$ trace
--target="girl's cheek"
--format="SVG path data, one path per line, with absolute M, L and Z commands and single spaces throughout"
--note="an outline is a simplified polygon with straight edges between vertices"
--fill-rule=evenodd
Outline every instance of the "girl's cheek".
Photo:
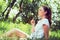
M 42 16 L 42 12 L 40 11 L 39 15 Z

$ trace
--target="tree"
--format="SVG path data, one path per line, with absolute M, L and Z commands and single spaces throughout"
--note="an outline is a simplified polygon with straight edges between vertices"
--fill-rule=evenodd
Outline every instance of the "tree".
M 22 13 L 23 4 L 23 0 L 21 0 L 20 4 L 19 7 L 20 5 L 20 10 L 19 11 L 13 19 L 13 22 L 15 22 L 17 17 L 18 17 L 20 13 Z
M 8 5 L 7 9 L 9 7 L 8 11 L 5 17 L 5 20 L 8 19 L 9 13 L 11 9 L 16 1 L 17 0 L 11 0 L 13 1 L 9 4 L 11 5 Z

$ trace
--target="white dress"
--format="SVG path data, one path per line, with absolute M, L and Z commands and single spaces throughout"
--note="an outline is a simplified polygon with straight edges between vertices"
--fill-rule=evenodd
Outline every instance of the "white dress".
M 49 28 L 49 22 L 48 19 L 44 18 L 46 19 L 39 20 L 35 27 L 35 32 L 31 33 L 30 39 L 31 37 L 31 39 L 34 38 L 42 38 L 44 35 L 43 24 L 44 24 L 48 25 Z

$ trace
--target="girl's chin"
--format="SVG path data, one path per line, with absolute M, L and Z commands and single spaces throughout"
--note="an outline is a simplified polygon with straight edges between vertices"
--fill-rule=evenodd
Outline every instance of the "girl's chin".
M 38 16 L 38 19 L 41 19 L 41 16 Z

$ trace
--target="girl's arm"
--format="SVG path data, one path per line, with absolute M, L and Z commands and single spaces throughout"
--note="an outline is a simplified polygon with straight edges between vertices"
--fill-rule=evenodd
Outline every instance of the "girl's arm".
M 33 33 L 35 30 L 35 20 L 33 18 L 31 21 L 32 28 L 31 32 Z
M 43 25 L 44 32 L 44 36 L 46 40 L 48 40 L 49 36 L 49 30 L 48 25 L 43 24 L 45 25 Z
M 32 34 L 35 30 L 35 27 L 33 26 L 31 30 Z

